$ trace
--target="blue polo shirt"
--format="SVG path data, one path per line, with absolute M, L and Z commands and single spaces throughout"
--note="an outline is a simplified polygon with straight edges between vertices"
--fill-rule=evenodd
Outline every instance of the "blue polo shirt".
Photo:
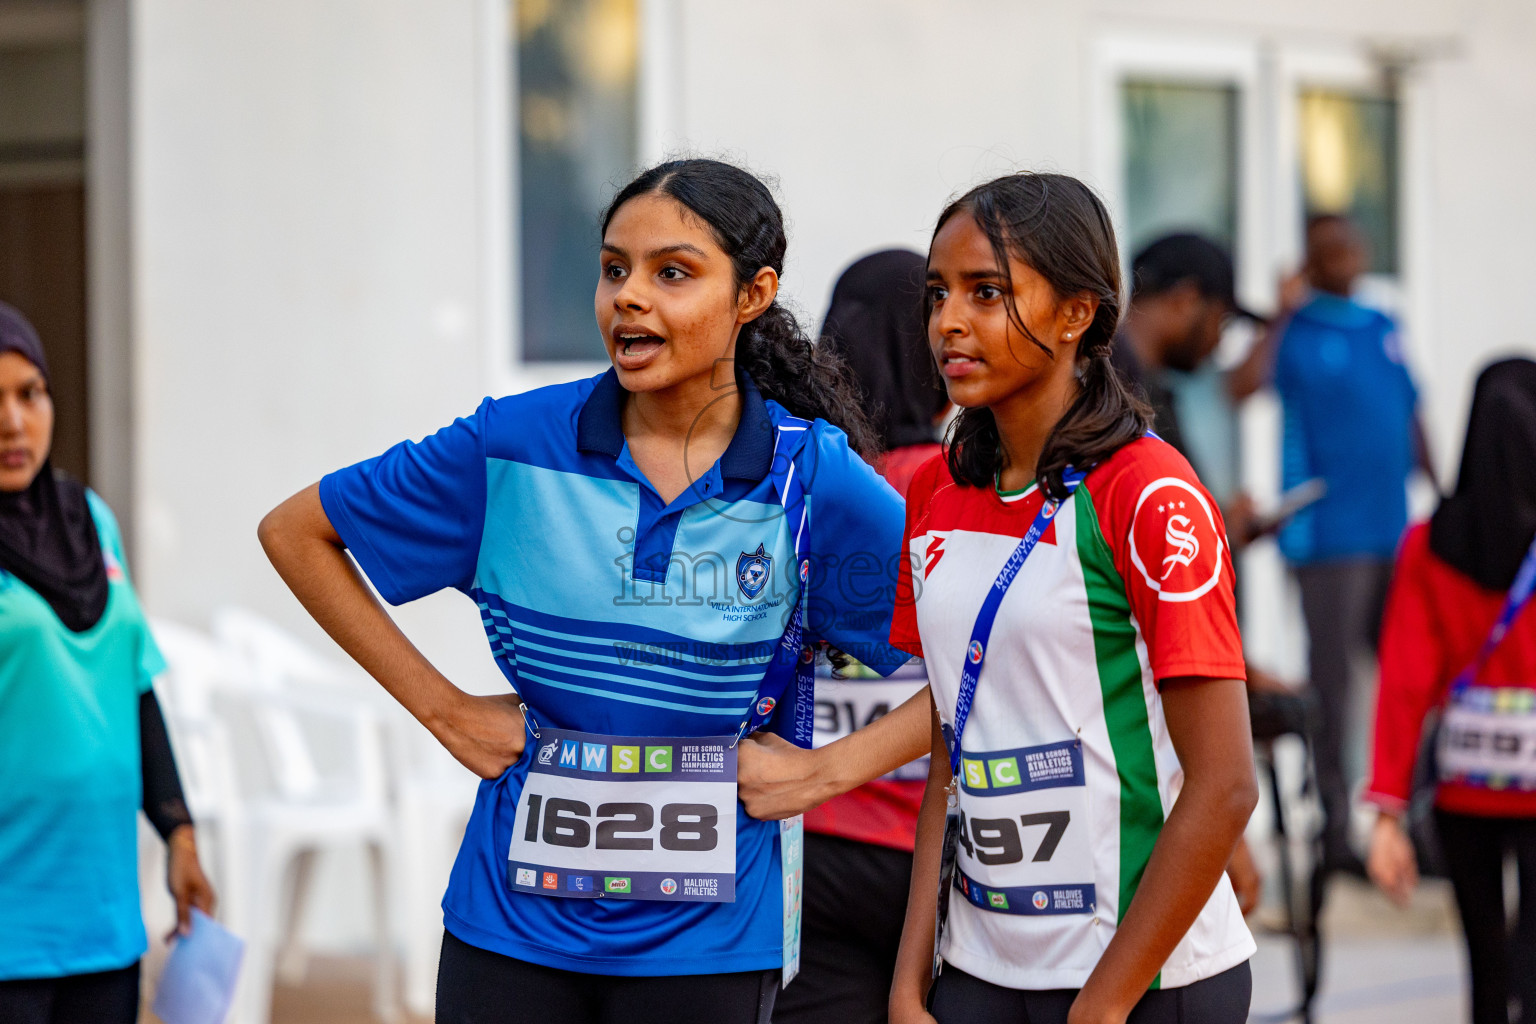
M 746 715 L 799 590 L 793 541 L 771 481 L 775 427 L 788 413 L 743 379 L 741 421 L 726 452 L 671 503 L 663 502 L 631 459 L 620 425 L 625 393 L 612 370 L 595 378 L 494 400 L 419 443 L 407 443 L 322 479 L 319 492 L 329 519 L 383 598 L 397 605 L 452 586 L 476 602 L 497 664 L 543 726 L 615 735 L 732 735 Z M 512 891 L 507 880 L 508 845 L 533 745 L 501 778 L 483 782 L 443 901 L 446 929 L 468 944 L 546 966 L 607 975 L 669 975 L 749 971 L 782 966 L 781 887 L 776 823 L 751 820 L 738 804 L 736 897 L 734 903 L 671 903 L 614 899 L 567 899 Z M 885 674 L 907 661 L 907 655 L 887 646 L 904 521 L 902 500 L 848 446 L 844 432 L 818 419 L 793 458 L 807 493 L 811 540 L 807 627 L 810 638 L 827 640 Z M 737 578 L 738 560 L 760 550 L 768 557 L 769 580 L 749 596 Z
M 1285 328 L 1276 356 L 1275 384 L 1283 407 L 1282 486 L 1286 489 L 1318 476 L 1329 486 L 1325 498 L 1297 515 L 1278 535 L 1282 552 L 1294 566 L 1352 558 L 1392 558 L 1407 523 L 1406 483 L 1415 463 L 1413 428 L 1417 393 L 1403 360 L 1397 328 L 1389 317 L 1344 297 L 1319 294 L 1297 312 Z

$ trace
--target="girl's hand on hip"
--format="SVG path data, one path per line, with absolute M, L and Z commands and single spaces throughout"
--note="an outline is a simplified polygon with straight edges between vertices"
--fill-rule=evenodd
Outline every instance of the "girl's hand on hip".
M 515 693 L 486 696 L 462 695 L 454 701 L 451 710 L 432 726 L 432 732 L 453 757 L 482 779 L 497 779 L 522 756 L 526 743 L 526 722 L 521 700 Z
M 759 731 L 738 744 L 738 795 L 749 815 L 760 820 L 786 819 L 818 806 L 834 795 L 820 774 L 821 758 L 818 751 L 803 749 L 774 734 Z
M 194 828 L 189 823 L 177 827 L 167 839 L 167 886 L 176 904 L 177 924 L 166 936 L 167 941 L 178 935 L 190 935 L 192 927 L 191 911 L 194 907 L 212 917 L 217 895 L 203 871 L 197 853 Z
M 1411 840 L 1404 830 L 1399 819 L 1392 815 L 1383 813 L 1378 816 L 1371 838 L 1366 864 L 1369 877 L 1400 906 L 1407 906 L 1418 881 L 1417 863 Z

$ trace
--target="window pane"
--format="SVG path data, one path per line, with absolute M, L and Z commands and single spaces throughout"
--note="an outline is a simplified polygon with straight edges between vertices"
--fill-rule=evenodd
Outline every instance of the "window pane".
M 1122 84 L 1123 137 L 1125 144 L 1125 189 L 1126 238 L 1121 239 L 1123 255 L 1127 261 L 1147 243 L 1174 231 L 1197 231 L 1232 249 L 1236 234 L 1238 90 L 1233 86 L 1128 81 Z
M 1300 142 L 1303 203 L 1306 214 L 1344 213 L 1357 223 L 1370 244 L 1372 272 L 1394 275 L 1398 269 L 1397 166 L 1397 111 L 1394 99 L 1324 90 L 1304 90 L 1300 97 Z
M 520 186 L 520 314 L 524 360 L 597 360 L 605 358 L 593 316 L 593 290 L 597 279 L 598 215 L 615 187 L 633 169 L 637 159 L 636 76 L 638 28 L 636 0 L 520 0 L 516 5 L 518 167 Z

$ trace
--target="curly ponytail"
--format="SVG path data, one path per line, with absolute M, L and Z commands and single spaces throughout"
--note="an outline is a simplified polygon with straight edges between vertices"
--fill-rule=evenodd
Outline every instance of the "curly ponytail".
M 782 275 L 787 242 L 782 213 L 765 184 L 747 171 L 722 161 L 706 159 L 681 159 L 664 162 L 643 172 L 615 195 L 602 220 L 603 232 L 622 204 L 641 195 L 663 194 L 677 201 L 704 221 L 731 260 L 737 285 L 744 286 L 765 266 Z M 766 398 L 774 399 L 796 416 L 809 419 L 820 418 L 843 429 L 853 450 L 868 459 L 879 453 L 878 437 L 860 403 L 858 385 L 844 362 L 837 355 L 814 345 L 793 314 L 776 300 L 764 313 L 743 327 L 736 344 L 736 362 Z
M 1148 431 L 1151 411 L 1129 388 L 1109 360 L 1121 308 L 1121 277 L 1118 253 L 1111 220 L 1099 199 L 1082 181 L 1060 174 L 1018 173 L 976 187 L 949 205 L 939 217 L 934 235 L 956 214 L 968 213 L 989 240 L 1007 287 L 1003 289 L 1010 319 L 1027 339 L 1055 358 L 1053 352 L 1032 335 L 1013 302 L 1010 257 L 1025 262 L 1051 285 L 1059 297 L 1087 292 L 1097 299 L 1097 310 L 1076 351 L 1080 393 L 1048 437 L 1036 468 L 1036 479 L 1043 492 L 1058 499 L 1067 496 L 1061 477 L 1068 466 L 1087 471 Z M 947 439 L 949 471 L 958 482 L 981 487 L 991 486 L 1004 461 L 1001 440 L 990 408 L 965 409 L 952 422 Z M 925 298 L 925 321 L 931 313 L 931 300 Z

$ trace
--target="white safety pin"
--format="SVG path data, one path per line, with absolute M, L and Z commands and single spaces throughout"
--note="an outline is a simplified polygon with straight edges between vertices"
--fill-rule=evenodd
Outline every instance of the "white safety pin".
M 530 705 L 525 702 L 520 702 L 519 706 L 525 718 L 525 727 L 531 734 L 536 741 L 541 738 L 540 730 L 537 722 L 531 712 Z

